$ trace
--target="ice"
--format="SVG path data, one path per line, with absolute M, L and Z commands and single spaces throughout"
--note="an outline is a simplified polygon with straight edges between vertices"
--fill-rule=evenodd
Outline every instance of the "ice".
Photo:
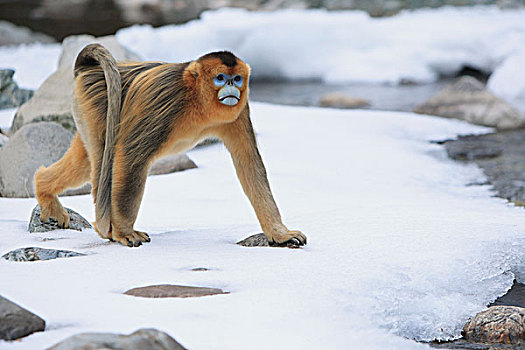
M 299 79 L 320 79 L 326 82 L 337 83 L 353 82 L 396 83 L 403 79 L 421 82 L 433 81 L 443 74 L 452 74 L 467 66 L 491 72 L 506 58 L 510 56 L 525 44 L 525 10 L 514 10 L 502 11 L 495 7 L 484 7 L 425 9 L 410 12 L 406 11 L 396 16 L 385 18 L 371 18 L 363 12 L 357 11 L 332 12 L 323 10 L 284 10 L 276 12 L 252 12 L 240 9 L 226 9 L 204 13 L 201 18 L 183 25 L 166 26 L 156 29 L 146 25 L 123 29 L 118 32 L 119 41 L 149 59 L 179 62 L 191 60 L 209 51 L 229 49 L 251 64 L 255 77 Z
M 150 232 L 153 241 L 135 250 L 103 241 L 91 229 L 81 233 L 68 230 L 29 235 L 26 231 L 27 221 L 35 199 L 0 199 L 0 253 L 26 246 L 67 249 L 90 254 L 86 257 L 31 263 L 0 262 L 0 293 L 47 319 L 48 330 L 17 342 L 0 344 L 4 349 L 30 349 L 46 347 L 69 335 L 85 331 L 121 332 L 127 333 L 141 327 L 155 327 L 164 330 L 192 349 L 300 348 L 413 349 L 426 347 L 411 340 L 456 339 L 465 321 L 511 287 L 515 266 L 523 266 L 525 255 L 525 217 L 523 210 L 494 197 L 488 186 L 468 185 L 486 180 L 477 167 L 448 160 L 442 146 L 428 141 L 450 138 L 458 134 L 486 132 L 490 130 L 465 123 L 405 113 L 286 107 L 253 103 L 253 118 L 274 194 L 289 228 L 304 230 L 310 242 L 303 250 L 237 247 L 234 242 L 260 230 L 256 218 L 237 181 L 228 153 L 221 145 L 194 150 L 190 154 L 200 168 L 180 173 L 149 178 L 136 228 Z M 232 292 L 227 295 L 181 300 L 144 300 L 120 294 L 128 288 L 163 283 L 217 287 Z M 93 207 L 89 196 L 63 197 L 63 203 L 93 220 Z M 205 272 L 190 271 L 196 266 L 210 268 Z

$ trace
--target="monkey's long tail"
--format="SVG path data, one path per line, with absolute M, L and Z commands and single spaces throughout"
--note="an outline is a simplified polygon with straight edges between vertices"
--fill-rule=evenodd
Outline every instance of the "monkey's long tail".
M 108 103 L 106 119 L 106 128 L 105 143 L 96 198 L 95 206 L 97 230 L 103 236 L 107 236 L 110 229 L 111 221 L 111 201 L 112 173 L 118 127 L 120 121 L 121 101 L 121 79 L 116 60 L 106 48 L 99 44 L 92 44 L 87 46 L 81 51 L 77 57 L 74 68 L 75 77 L 82 72 L 95 66 L 100 65 L 104 73 L 107 89 L 107 95 Z

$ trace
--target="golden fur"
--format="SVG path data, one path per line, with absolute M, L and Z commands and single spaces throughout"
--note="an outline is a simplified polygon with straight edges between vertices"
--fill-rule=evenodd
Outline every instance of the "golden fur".
M 139 208 L 149 167 L 156 158 L 172 153 L 185 152 L 205 137 L 214 136 L 221 138 L 231 154 L 239 180 L 255 211 L 265 234 L 270 242 L 283 243 L 293 239 L 301 244 L 306 244 L 306 237 L 301 232 L 288 230 L 283 224 L 268 183 L 266 171 L 258 150 L 249 114 L 248 96 L 249 66 L 228 52 L 210 53 L 192 62 L 180 63 L 147 62 L 135 63 L 117 63 L 103 46 L 96 44 L 85 47 L 78 57 L 75 66 L 76 83 L 74 93 L 73 112 L 78 131 L 70 148 L 62 159 L 48 168 L 40 168 L 35 177 L 37 198 L 42 208 L 42 221 L 54 216 L 65 229 L 69 226 L 69 219 L 65 210 L 58 201 L 57 195 L 68 188 L 78 186 L 91 179 L 97 221 L 95 226 L 100 236 L 130 246 L 137 246 L 150 240 L 148 234 L 133 229 Z M 217 97 L 219 88 L 213 84 L 213 79 L 218 73 L 243 76 L 239 102 L 235 106 L 223 105 Z

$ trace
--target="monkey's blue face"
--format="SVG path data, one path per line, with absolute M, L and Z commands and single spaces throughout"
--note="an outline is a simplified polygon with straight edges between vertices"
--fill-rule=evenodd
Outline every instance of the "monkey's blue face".
M 240 96 L 241 94 L 239 88 L 243 87 L 243 78 L 239 75 L 235 75 L 231 76 L 227 74 L 221 73 L 214 77 L 214 85 L 220 88 L 218 92 L 218 98 L 221 103 L 225 105 L 232 106 L 236 105 L 240 100 Z

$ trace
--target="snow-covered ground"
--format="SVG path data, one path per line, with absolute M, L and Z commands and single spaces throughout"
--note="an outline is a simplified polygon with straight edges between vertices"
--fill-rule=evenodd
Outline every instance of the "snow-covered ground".
M 310 243 L 302 250 L 239 247 L 233 243 L 261 230 L 237 180 L 228 155 L 221 145 L 190 151 L 199 169 L 149 178 L 136 228 L 150 232 L 153 241 L 135 250 L 101 240 L 93 231 L 76 232 L 68 230 L 29 235 L 25 229 L 35 199 L 0 199 L 0 254 L 16 248 L 31 246 L 69 249 L 89 254 L 84 257 L 29 263 L 0 262 L 0 294 L 41 315 L 47 322 L 47 332 L 34 334 L 18 342 L 0 342 L 1 349 L 41 349 L 72 334 L 89 331 L 128 333 L 142 327 L 154 327 L 167 332 L 191 349 L 405 349 L 426 347 L 411 340 L 451 339 L 459 336 L 464 322 L 509 288 L 514 277 L 525 283 L 525 212 L 493 196 L 489 186 L 467 185 L 486 181 L 478 168 L 448 160 L 442 146 L 428 142 L 489 130 L 460 122 L 404 113 L 283 107 L 255 103 L 253 107 L 253 118 L 274 193 L 288 227 L 306 232 Z M 359 12 L 285 11 L 273 14 L 228 10 L 204 14 L 203 19 L 183 26 L 159 28 L 135 27 L 121 31 L 117 38 L 145 58 L 178 61 L 190 59 L 212 49 L 232 49 L 252 65 L 255 75 L 269 72 L 291 78 L 321 78 L 327 81 L 396 81 L 402 77 L 425 81 L 468 64 L 495 71 L 492 89 L 514 93 L 525 81 L 505 79 L 505 75 L 525 70 L 513 59 L 525 42 L 525 12 L 481 8 L 424 10 L 384 19 L 371 19 Z M 16 67 L 15 77 L 22 87 L 36 88 L 55 69 L 60 49 L 58 45 L 35 45 L 16 48 L 0 48 L 0 66 Z M 210 286 L 224 289 L 231 294 L 191 299 L 148 300 L 120 294 L 129 288 L 162 283 Z M 62 202 L 93 221 L 94 215 L 90 196 L 65 197 Z M 0 127 L 9 125 L 14 109 L 0 113 Z M 211 269 L 204 272 L 191 271 L 195 266 Z
M 48 330 L 12 343 L 0 343 L 4 349 L 33 349 L 45 347 L 71 334 L 85 331 L 130 332 L 141 327 L 154 327 L 166 331 L 191 349 L 347 349 L 404 349 L 425 347 L 402 337 L 424 340 L 457 338 L 466 320 L 508 289 L 525 258 L 525 212 L 493 196 L 488 186 L 466 186 L 485 181 L 478 168 L 448 160 L 442 146 L 427 142 L 486 130 L 460 122 L 404 113 L 303 108 L 253 104 L 253 116 L 262 152 L 278 204 L 289 227 L 301 229 L 308 235 L 309 243 L 304 249 L 244 248 L 233 243 L 259 230 L 256 218 L 236 179 L 227 151 L 218 145 L 190 152 L 200 168 L 185 172 L 149 178 L 136 227 L 151 233 L 152 242 L 135 250 L 101 240 L 93 231 L 59 231 L 31 235 L 25 230 L 35 199 L 0 199 L 0 253 L 26 246 L 70 249 L 90 254 L 85 257 L 30 263 L 0 262 L 0 293 L 45 318 Z M 218 287 L 232 294 L 192 299 L 145 300 L 120 294 L 129 288 L 164 283 Z M 93 208 L 90 196 L 63 197 L 63 203 L 93 220 Z M 195 272 L 194 267 L 207 267 L 211 271 Z

